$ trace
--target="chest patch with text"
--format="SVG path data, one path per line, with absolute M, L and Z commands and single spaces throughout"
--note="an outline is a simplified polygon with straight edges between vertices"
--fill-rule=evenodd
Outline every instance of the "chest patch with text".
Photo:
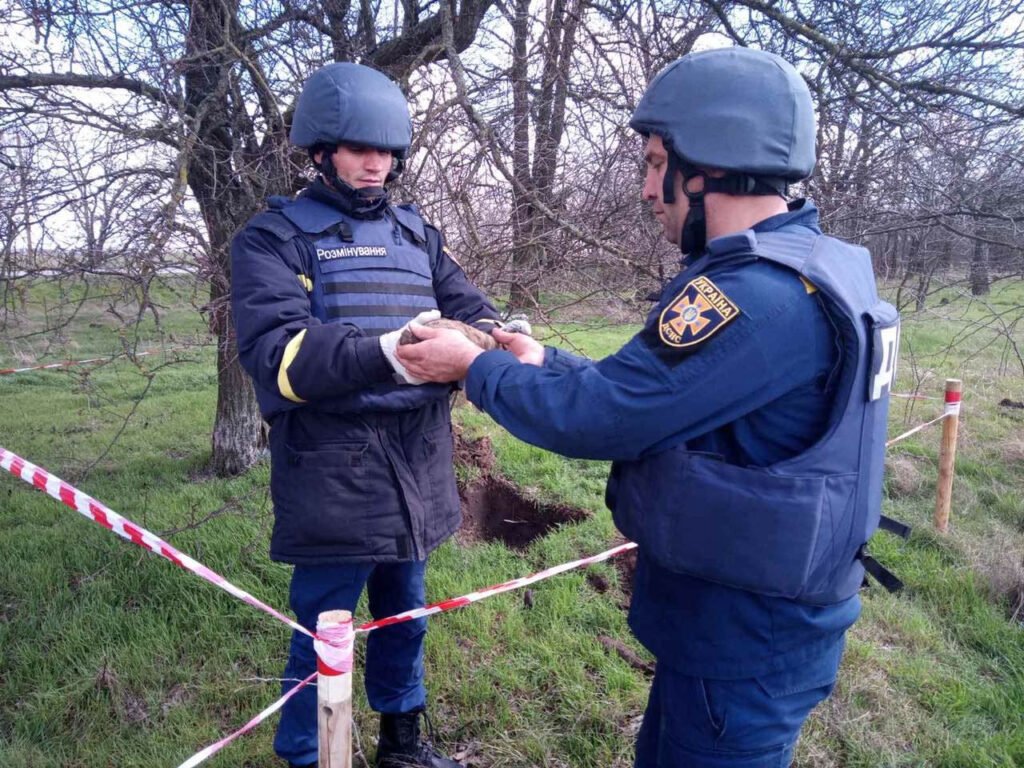
M 331 248 L 317 248 L 316 252 L 318 260 L 323 261 L 344 258 L 373 257 L 385 257 L 388 255 L 386 246 L 343 246 Z
M 679 348 L 689 347 L 703 342 L 740 314 L 739 308 L 707 277 L 701 276 L 689 282 L 660 314 L 658 331 L 661 341 L 669 346 Z

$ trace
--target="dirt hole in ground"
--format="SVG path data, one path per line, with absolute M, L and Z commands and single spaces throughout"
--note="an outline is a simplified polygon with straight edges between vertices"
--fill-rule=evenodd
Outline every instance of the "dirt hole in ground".
M 461 541 L 500 541 L 511 548 L 523 549 L 536 539 L 543 536 L 561 524 L 578 522 L 589 516 L 586 511 L 565 505 L 541 503 L 524 495 L 518 488 L 505 479 L 483 475 L 460 492 L 462 504 L 463 520 L 459 535 Z
M 455 435 L 455 450 L 456 462 L 462 465 L 469 480 L 459 483 L 463 520 L 458 537 L 463 544 L 481 541 L 499 541 L 514 549 L 523 549 L 561 524 L 580 522 L 590 514 L 585 510 L 562 504 L 547 504 L 530 497 L 509 481 L 495 474 L 495 459 L 490 440 L 486 437 L 470 441 L 456 428 Z

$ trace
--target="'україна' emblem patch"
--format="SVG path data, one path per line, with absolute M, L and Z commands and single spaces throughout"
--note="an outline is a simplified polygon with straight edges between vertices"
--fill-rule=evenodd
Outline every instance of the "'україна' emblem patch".
M 679 348 L 692 346 L 704 341 L 741 313 L 739 309 L 708 277 L 700 276 L 687 284 L 680 293 L 663 311 L 659 319 L 659 337 L 666 345 Z

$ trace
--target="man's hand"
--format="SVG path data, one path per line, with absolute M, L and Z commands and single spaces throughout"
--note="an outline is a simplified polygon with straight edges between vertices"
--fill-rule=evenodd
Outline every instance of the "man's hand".
M 394 371 L 394 377 L 397 382 L 416 385 L 425 383 L 426 379 L 419 378 L 410 374 L 396 356 L 396 349 L 404 332 L 417 322 L 426 322 L 440 318 L 441 314 L 438 310 L 429 310 L 418 314 L 415 318 L 398 330 L 384 334 L 379 337 L 381 349 Z
M 485 351 L 497 348 L 497 342 L 488 334 L 464 323 L 456 320 L 444 318 L 438 318 L 425 321 L 415 320 L 417 326 L 425 326 L 433 328 L 450 328 L 460 332 L 476 345 Z M 411 326 L 407 324 L 399 340 L 399 346 L 418 343 L 420 339 L 413 333 Z
M 544 362 L 544 347 L 532 337 L 521 332 L 511 332 L 501 329 L 495 329 L 492 333 L 492 337 L 505 349 L 511 352 L 522 363 L 542 366 Z
M 423 381 L 442 382 L 453 382 L 463 380 L 471 364 L 483 350 L 458 331 L 444 328 L 433 328 L 413 323 L 410 327 L 420 342 L 398 346 L 395 352 L 399 363 L 411 376 Z

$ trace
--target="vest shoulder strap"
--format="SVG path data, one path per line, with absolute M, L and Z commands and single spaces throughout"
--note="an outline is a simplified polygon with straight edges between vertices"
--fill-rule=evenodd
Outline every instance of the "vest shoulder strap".
M 249 226 L 270 233 L 278 240 L 284 242 L 291 240 L 298 234 L 296 227 L 282 214 L 280 208 L 272 205 L 269 209 L 258 214 L 250 220 Z
M 314 235 L 327 231 L 346 219 L 345 214 L 333 207 L 307 196 L 300 196 L 281 209 L 282 214 L 293 223 L 296 228 L 305 234 Z
M 426 226 L 415 205 L 411 204 L 391 206 L 391 212 L 395 219 L 407 232 L 418 246 L 422 247 L 427 244 Z
M 815 241 L 822 236 L 812 232 L 769 232 L 757 234 L 755 252 L 757 256 L 790 268 L 801 274 L 805 274 L 805 266 L 814 250 Z
M 425 230 L 426 238 L 425 247 L 428 257 L 432 273 L 436 269 L 439 258 L 442 252 L 441 237 L 439 230 L 430 224 L 425 224 Z
M 270 209 L 259 214 L 251 220 L 249 226 L 269 233 L 279 241 L 281 248 L 292 251 L 296 261 L 303 266 L 303 270 L 308 274 L 311 267 L 311 263 L 314 256 L 312 246 L 308 240 L 290 219 L 283 215 L 281 207 L 275 206 L 271 203 Z

